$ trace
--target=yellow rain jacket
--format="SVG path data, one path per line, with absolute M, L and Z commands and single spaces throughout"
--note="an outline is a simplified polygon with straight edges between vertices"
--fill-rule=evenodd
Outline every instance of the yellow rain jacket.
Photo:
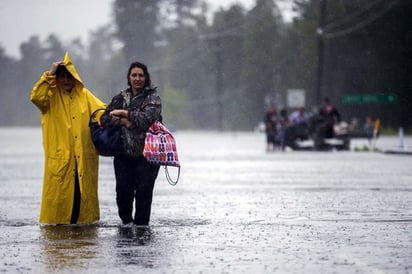
M 75 171 L 77 167 L 81 196 L 79 217 L 77 223 L 91 223 L 99 220 L 98 181 L 98 173 L 99 155 L 92 142 L 88 125 L 90 116 L 94 110 L 105 106 L 105 104 L 85 88 L 79 75 L 67 52 L 64 58 L 64 65 L 75 79 L 75 85 L 71 92 L 56 87 L 56 75 L 49 75 L 47 71 L 43 73 L 39 81 L 34 85 L 30 99 L 39 109 L 41 113 L 41 120 L 45 161 L 41 208 L 40 215 L 40 222 L 48 224 L 70 224 L 74 197 Z

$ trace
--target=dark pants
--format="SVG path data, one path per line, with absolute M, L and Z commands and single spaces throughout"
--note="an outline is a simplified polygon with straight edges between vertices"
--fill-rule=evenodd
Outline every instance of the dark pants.
M 80 204 L 81 196 L 79 182 L 79 178 L 77 170 L 77 168 L 76 166 L 75 179 L 74 195 L 73 202 L 73 206 L 71 220 L 70 224 L 76 224 L 80 213 Z
M 148 225 L 150 220 L 152 200 L 154 186 L 159 170 L 159 166 L 149 164 L 143 157 L 136 159 L 120 156 L 116 156 L 114 159 L 114 166 L 116 181 L 116 198 L 119 216 L 124 224 L 132 222 L 137 225 Z M 135 201 L 135 209 L 134 220 L 132 216 L 133 206 L 133 201 Z

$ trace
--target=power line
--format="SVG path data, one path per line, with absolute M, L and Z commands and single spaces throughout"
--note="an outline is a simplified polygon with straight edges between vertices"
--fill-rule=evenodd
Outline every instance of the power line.
M 325 26 L 324 25 L 323 31 L 325 32 L 332 31 L 337 28 L 342 27 L 344 24 L 349 23 L 355 18 L 359 16 L 376 5 L 381 3 L 386 0 L 376 0 L 368 3 L 361 8 L 356 10 L 356 11 L 336 21 L 330 23 Z
M 354 25 L 341 30 L 328 32 L 325 32 L 322 34 L 324 38 L 328 38 L 328 39 L 340 37 L 345 36 L 365 27 L 380 17 L 387 12 L 392 9 L 392 7 L 398 4 L 399 0 L 395 0 L 390 3 L 382 8 L 382 9 Z

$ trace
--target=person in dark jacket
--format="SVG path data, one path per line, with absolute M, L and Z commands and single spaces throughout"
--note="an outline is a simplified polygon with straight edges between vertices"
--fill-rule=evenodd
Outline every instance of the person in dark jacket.
M 269 151 L 273 151 L 278 144 L 276 137 L 277 137 L 277 112 L 275 104 L 271 104 L 269 108 L 265 111 L 264 120 L 266 139 L 266 151 L 271 152 Z
M 142 154 L 146 132 L 153 122 L 157 120 L 161 121 L 161 100 L 156 88 L 152 85 L 149 72 L 145 64 L 139 62 L 135 62 L 130 65 L 127 75 L 127 80 L 128 88 L 113 97 L 111 102 L 108 106 L 101 118 L 101 125 L 117 124 L 121 125 L 123 148 L 124 153 L 114 157 L 114 167 L 116 182 L 116 200 L 118 208 L 118 213 L 123 225 L 149 225 L 154 185 L 159 171 L 159 166 L 151 164 L 144 158 Z M 133 217 L 133 203 L 135 203 L 135 213 Z
M 324 122 L 323 123 L 323 127 L 325 131 L 324 136 L 325 134 L 325 138 L 332 138 L 334 135 L 334 130 L 333 128 L 335 124 L 340 122 L 341 118 L 340 114 L 336 108 L 336 107 L 332 105 L 329 99 L 330 98 L 324 98 L 323 102 L 323 106 L 321 108 L 319 112 L 320 117 L 322 117 Z

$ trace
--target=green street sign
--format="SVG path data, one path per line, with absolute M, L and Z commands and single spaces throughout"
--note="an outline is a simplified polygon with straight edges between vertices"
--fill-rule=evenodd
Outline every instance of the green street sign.
M 389 104 L 398 102 L 397 94 L 391 93 L 384 94 L 380 93 L 382 94 L 362 94 L 346 95 L 342 97 L 342 100 L 343 104 L 370 104 L 381 103 L 385 103 Z

